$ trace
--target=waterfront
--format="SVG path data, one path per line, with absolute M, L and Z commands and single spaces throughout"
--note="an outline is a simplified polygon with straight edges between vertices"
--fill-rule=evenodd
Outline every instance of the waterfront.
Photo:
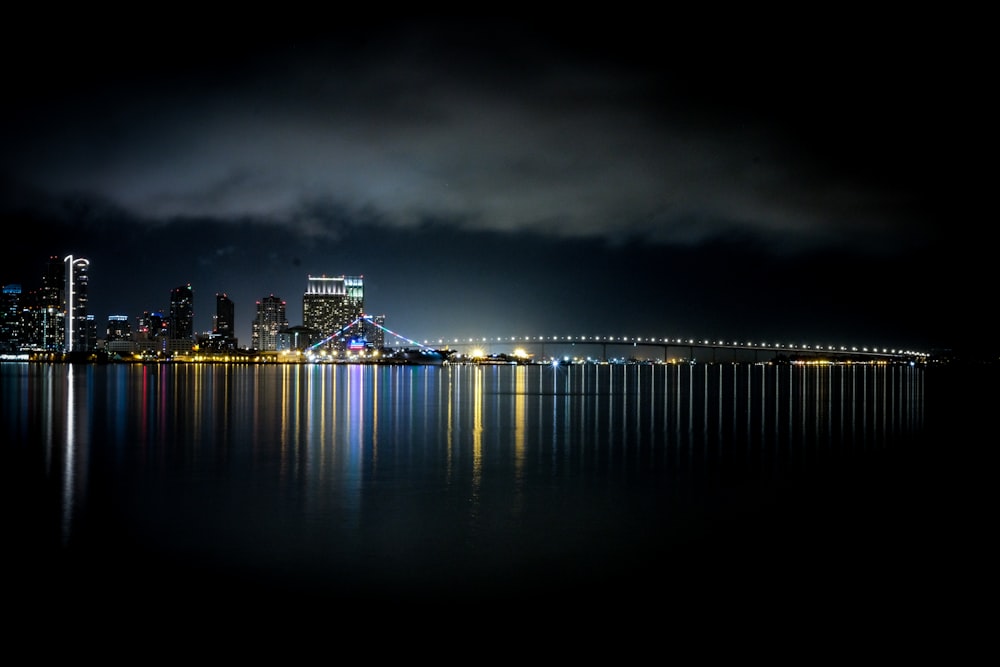
M 933 584 L 926 571 L 931 558 L 960 543 L 964 517 L 954 515 L 956 485 L 977 493 L 970 470 L 957 485 L 954 475 L 977 459 L 977 423 L 966 418 L 986 405 L 990 393 L 949 371 L 906 365 L 775 365 L 757 364 L 524 366 L 428 366 L 1 363 L 5 536 L 24 575 L 15 579 L 25 602 L 103 599 L 141 607 L 151 600 L 192 600 L 211 592 L 213 604 L 313 600 L 409 602 L 422 605 L 480 600 L 579 601 L 643 594 L 676 602 L 741 600 L 760 595 L 837 596 L 876 592 L 880 600 L 922 600 Z M 912 576 L 923 569 L 922 586 L 913 588 Z

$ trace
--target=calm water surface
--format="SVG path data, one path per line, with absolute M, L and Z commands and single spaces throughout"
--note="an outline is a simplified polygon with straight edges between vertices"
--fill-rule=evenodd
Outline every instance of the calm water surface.
M 821 585 L 833 591 L 896 559 L 879 586 L 892 586 L 907 548 L 936 531 L 935 478 L 928 452 L 944 432 L 966 437 L 948 424 L 956 399 L 925 368 L 905 366 L 804 366 L 739 364 L 538 366 L 86 365 L 4 363 L 0 365 L 6 544 L 23 557 L 21 582 L 32 595 L 141 600 L 225 590 L 228 598 L 433 600 L 583 598 L 596 593 L 704 597 Z

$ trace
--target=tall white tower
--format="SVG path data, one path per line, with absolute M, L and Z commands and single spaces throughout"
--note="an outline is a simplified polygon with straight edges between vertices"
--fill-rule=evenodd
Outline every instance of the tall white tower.
M 65 307 L 65 346 L 66 352 L 88 352 L 87 319 L 88 282 L 89 260 L 68 255 L 64 258 L 65 268 L 65 287 L 64 291 Z

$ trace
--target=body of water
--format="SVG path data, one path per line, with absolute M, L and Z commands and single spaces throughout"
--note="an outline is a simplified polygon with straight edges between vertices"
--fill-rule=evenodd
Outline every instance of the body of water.
M 488 600 L 581 602 L 638 595 L 669 604 L 773 599 L 826 599 L 865 595 L 896 604 L 928 594 L 929 555 L 958 540 L 953 516 L 956 458 L 968 462 L 979 436 L 967 420 L 981 391 L 945 372 L 918 366 L 705 364 L 699 365 L 441 366 L 134 364 L 80 364 L 0 363 L 5 508 L 3 534 L 21 600 L 111 600 L 138 608 L 154 601 L 210 598 L 217 604 L 295 603 L 302 600 L 468 603 Z

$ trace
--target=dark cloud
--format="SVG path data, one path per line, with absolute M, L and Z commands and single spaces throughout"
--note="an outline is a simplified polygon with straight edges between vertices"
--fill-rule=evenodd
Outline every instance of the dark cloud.
M 116 248 L 118 269 L 146 274 L 145 294 L 115 306 L 133 311 L 177 284 L 196 281 L 202 291 L 241 291 L 244 304 L 275 291 L 297 305 L 307 273 L 365 274 L 370 294 L 421 332 L 459 328 L 447 306 L 459 302 L 470 331 L 512 320 L 543 329 L 549 319 L 595 327 L 610 319 L 708 329 L 811 327 L 815 314 L 799 310 L 812 297 L 845 313 L 822 324 L 849 333 L 907 331 L 892 312 L 872 306 L 872 292 L 912 313 L 921 300 L 897 280 L 918 263 L 963 246 L 954 241 L 978 208 L 983 178 L 965 167 L 963 150 L 979 126 L 973 41 L 950 51 L 915 29 L 931 25 L 875 20 L 736 17 L 726 25 L 678 14 L 657 22 L 639 17 L 567 22 L 504 19 L 394 20 L 305 28 L 277 20 L 269 31 L 213 21 L 169 24 L 163 29 L 61 33 L 8 42 L 3 54 L 12 67 L 2 129 L 5 220 L 53 223 L 62 248 L 78 254 Z M 404 293 L 416 283 L 434 306 L 413 308 Z M 966 288 L 980 278 L 974 260 L 959 270 Z M 921 274 L 913 284 L 931 296 L 944 288 Z M 754 311 L 781 312 L 796 309 L 790 321 L 754 317 Z M 30 242 L 17 255 L 31 258 L 47 244 Z M 31 263 L 7 280 L 29 280 Z M 101 264 L 93 263 L 94 286 L 100 285 Z

